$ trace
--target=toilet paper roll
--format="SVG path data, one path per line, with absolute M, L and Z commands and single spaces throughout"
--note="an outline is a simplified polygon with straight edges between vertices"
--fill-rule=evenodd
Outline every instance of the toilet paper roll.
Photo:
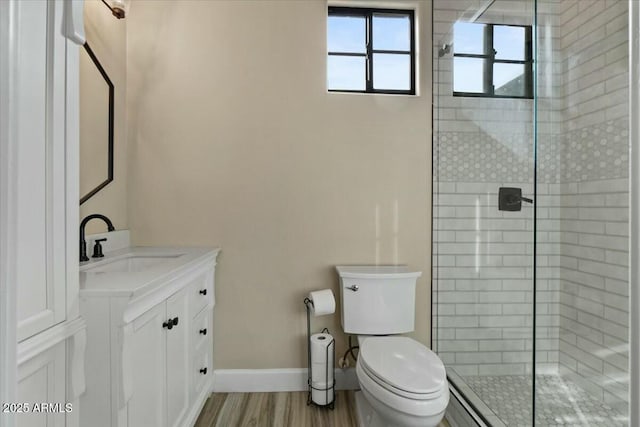
M 312 396 L 313 402 L 319 405 L 325 405 L 331 402 L 333 395 L 332 391 L 334 379 L 334 349 L 330 346 L 333 341 L 333 336 L 325 332 L 311 335 L 311 374 Z M 328 387 L 331 390 L 325 391 Z
M 312 311 L 312 315 L 317 316 L 331 314 L 335 312 L 335 299 L 333 293 L 330 289 L 323 289 L 325 290 L 314 291 L 310 293 L 308 298 L 313 302 Z
M 312 401 L 318 405 L 326 405 L 331 402 L 334 396 L 334 391 L 330 389 L 328 390 L 320 390 L 313 388 L 311 392 Z

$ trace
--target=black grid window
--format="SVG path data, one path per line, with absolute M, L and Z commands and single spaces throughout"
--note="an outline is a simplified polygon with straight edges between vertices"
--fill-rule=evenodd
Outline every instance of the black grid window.
M 454 25 L 453 96 L 487 97 L 510 98 L 533 98 L 533 92 L 532 26 L 524 26 L 489 24 L 482 24 L 459 22 Z
M 415 94 L 415 55 L 414 10 L 378 9 L 342 7 L 329 7 L 328 12 L 327 41 L 328 46 L 327 69 L 327 83 L 329 92 L 341 92 L 403 94 Z

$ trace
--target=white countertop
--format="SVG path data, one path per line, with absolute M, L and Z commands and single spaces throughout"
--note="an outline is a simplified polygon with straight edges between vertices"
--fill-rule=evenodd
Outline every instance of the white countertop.
M 80 264 L 80 296 L 120 296 L 134 298 L 148 293 L 175 277 L 179 276 L 198 264 L 214 263 L 221 248 L 185 247 L 127 247 L 106 253 L 104 258 L 94 259 Z M 130 256 L 141 257 L 174 257 L 147 267 L 141 271 L 127 272 L 94 272 L 89 270 Z

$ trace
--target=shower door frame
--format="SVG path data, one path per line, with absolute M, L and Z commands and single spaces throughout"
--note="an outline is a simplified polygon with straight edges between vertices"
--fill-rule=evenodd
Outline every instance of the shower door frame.
M 532 215 L 533 227 L 531 231 L 533 247 L 532 255 L 532 291 L 533 299 L 531 303 L 533 307 L 532 312 L 532 345 L 531 352 L 532 402 L 531 418 L 535 421 L 535 372 L 536 360 L 535 353 L 536 349 L 535 340 L 536 314 L 536 232 L 537 210 L 537 97 L 537 0 L 531 0 L 534 5 L 532 21 L 532 82 L 533 119 L 532 123 L 534 148 L 533 153 L 533 166 L 532 178 L 533 198 Z M 432 62 L 431 71 L 432 107 L 431 111 L 432 127 L 432 166 L 431 205 L 432 209 L 431 222 L 432 237 L 430 247 L 432 256 L 431 277 L 431 324 L 430 345 L 433 349 L 434 339 L 434 325 L 437 325 L 435 305 L 434 290 L 434 267 L 438 265 L 434 260 L 434 241 L 433 237 L 436 231 L 433 212 L 434 208 L 434 197 L 437 193 L 433 179 L 436 166 L 433 162 L 434 157 L 436 128 L 435 124 L 437 115 L 433 99 L 436 95 L 436 84 L 437 80 L 434 70 L 434 66 Z M 451 394 L 479 427 L 491 427 L 492 423 L 487 418 L 466 396 L 453 381 L 449 380 L 449 387 Z M 434 25 L 434 4 L 432 0 L 431 5 L 431 49 L 434 49 L 433 31 Z M 496 0 L 489 3 L 481 12 L 476 14 L 474 18 L 481 16 Z M 433 51 L 429 52 L 433 61 Z
M 630 181 L 630 273 L 629 281 L 630 325 L 629 333 L 630 337 L 629 343 L 630 385 L 629 408 L 630 426 L 640 426 L 640 420 L 640 2 L 629 0 L 629 86 L 630 90 L 629 113 Z

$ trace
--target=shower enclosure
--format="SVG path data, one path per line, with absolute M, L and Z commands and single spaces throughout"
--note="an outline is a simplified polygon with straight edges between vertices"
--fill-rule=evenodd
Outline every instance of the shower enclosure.
M 485 424 L 495 426 L 629 426 L 629 27 L 629 1 L 618 0 L 433 0 L 433 291 L 433 347 L 445 363 L 452 386 L 463 405 Z

